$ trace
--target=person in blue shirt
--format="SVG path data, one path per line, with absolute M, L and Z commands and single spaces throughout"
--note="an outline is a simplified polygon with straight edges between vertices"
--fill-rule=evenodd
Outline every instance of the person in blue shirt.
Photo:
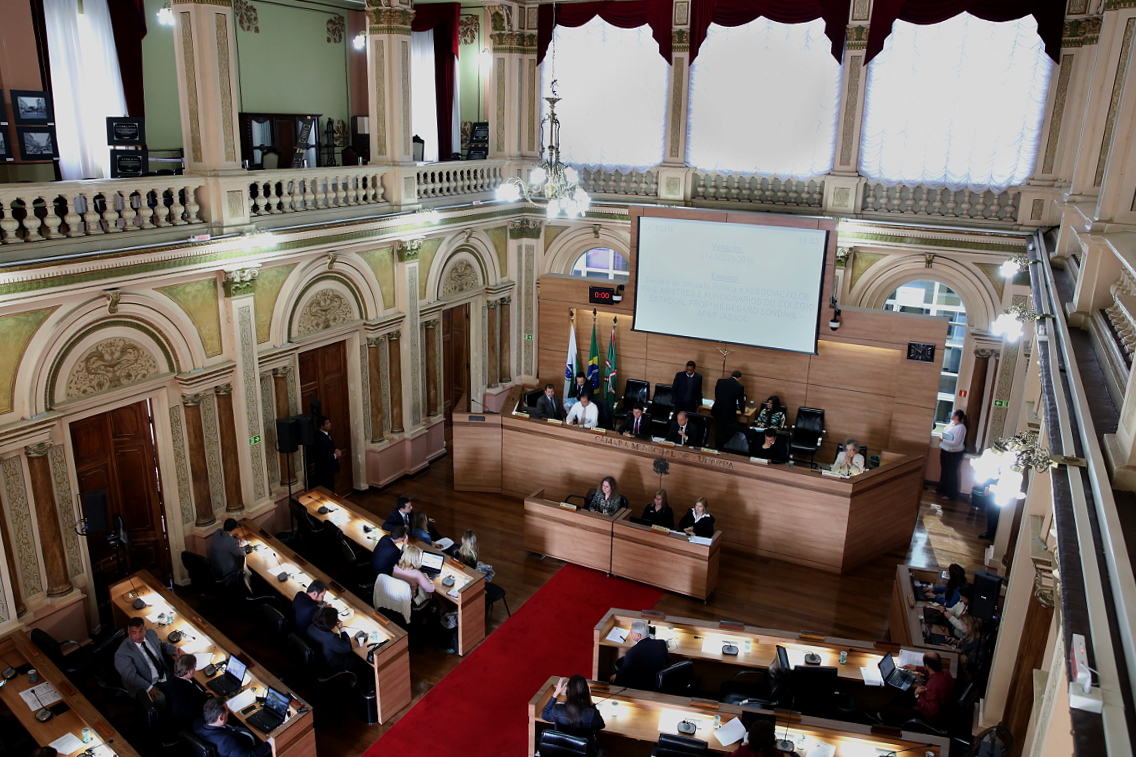
M 560 678 L 551 697 L 542 712 L 541 718 L 556 725 L 558 731 L 585 738 L 594 743 L 596 732 L 605 728 L 605 723 L 602 716 L 592 702 L 588 682 L 582 675 L 577 674 L 569 678 Z M 562 695 L 566 696 L 564 703 L 558 703 L 557 699 Z
M 953 607 L 959 600 L 959 592 L 962 587 L 968 584 L 965 568 L 956 563 L 948 566 L 948 583 L 944 586 L 929 587 L 924 589 L 924 595 L 926 599 L 949 608 Z
M 227 724 L 228 712 L 224 699 L 220 697 L 208 698 L 203 707 L 203 717 L 195 722 L 193 730 L 198 737 L 212 745 L 219 757 L 268 757 L 273 754 L 272 745 L 267 742 L 258 742 L 250 731 Z

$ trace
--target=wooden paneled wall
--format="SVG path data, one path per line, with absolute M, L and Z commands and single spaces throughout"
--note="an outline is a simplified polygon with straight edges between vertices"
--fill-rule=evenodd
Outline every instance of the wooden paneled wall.
M 822 308 L 823 331 L 816 356 L 633 331 L 634 283 L 629 283 L 622 303 L 605 306 L 595 319 L 602 367 L 610 333 L 615 318 L 620 392 L 627 378 L 645 379 L 653 384 L 669 384 L 689 359 L 696 361 L 704 378 L 704 395 L 712 398 L 715 381 L 735 369 L 741 370 L 748 398 L 759 401 L 775 393 L 788 408 L 791 424 L 800 405 L 825 409 L 828 434 L 818 460 L 833 460 L 837 443 L 850 436 L 867 445 L 873 453 L 882 449 L 911 454 L 926 454 L 932 427 L 948 318 L 843 307 L 839 331 L 828 331 L 829 308 Z M 570 310 L 576 310 L 576 338 L 580 361 L 586 362 L 590 347 L 593 306 L 588 304 L 588 286 L 598 283 L 570 276 L 549 274 L 539 281 L 539 375 L 561 390 L 567 347 Z M 936 344 L 934 363 L 920 363 L 906 360 L 908 341 Z M 725 360 L 725 374 L 720 347 L 731 351 Z

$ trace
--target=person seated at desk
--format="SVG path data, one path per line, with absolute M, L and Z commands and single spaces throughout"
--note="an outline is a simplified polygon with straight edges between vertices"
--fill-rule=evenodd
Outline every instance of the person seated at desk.
M 624 420 L 618 431 L 620 434 L 642 438 L 651 438 L 651 416 L 644 413 L 644 409 L 640 404 L 633 407 L 632 412 Z
M 669 529 L 674 530 L 674 515 L 668 501 L 667 494 L 665 489 L 658 489 L 655 494 L 652 502 L 647 505 L 643 512 L 642 518 L 650 522 L 651 525 L 664 526 Z
M 240 526 L 234 518 L 229 518 L 224 521 L 222 529 L 214 532 L 210 541 L 208 552 L 208 559 L 221 584 L 228 586 L 233 584 L 242 576 L 245 563 L 244 541 L 237 538 L 234 532 Z
M 456 552 L 455 557 L 461 563 L 482 573 L 487 581 L 491 581 L 495 575 L 493 566 L 479 560 L 479 544 L 477 534 L 472 530 L 467 530 L 463 536 L 460 547 Z
M 306 636 L 330 672 L 337 672 L 345 670 L 355 670 L 359 658 L 353 652 L 352 640 L 348 633 L 340 627 L 337 611 L 332 607 L 322 607 L 315 614 L 306 632 Z
M 790 757 L 796 752 L 788 752 L 778 749 L 776 745 L 777 740 L 774 721 L 763 719 L 757 719 L 750 724 L 746 738 L 742 745 L 730 753 L 727 757 Z
M 689 414 L 685 411 L 678 411 L 675 420 L 671 422 L 670 427 L 666 436 L 666 440 L 680 446 L 703 446 L 704 441 L 699 425 L 689 422 Z
M 412 588 L 416 587 L 427 594 L 434 593 L 435 587 L 432 581 L 420 570 L 422 563 L 422 550 L 416 546 L 408 545 L 403 551 L 401 558 L 394 568 L 392 573 L 393 577 L 406 581 Z
M 595 428 L 598 423 L 598 406 L 592 402 L 589 394 L 581 394 L 578 402 L 572 406 L 567 415 L 566 422 L 569 425 L 579 425 L 587 429 Z
M 865 471 L 863 456 L 859 452 L 860 443 L 855 438 L 846 438 L 843 443 L 831 468 L 831 472 L 844 476 L 858 475 Z
M 778 396 L 772 395 L 762 404 L 762 408 L 757 415 L 753 424 L 753 428 L 768 430 L 769 429 L 784 429 L 786 422 L 785 414 L 781 409 L 781 404 Z
M 753 456 L 762 459 L 766 459 L 773 463 L 787 463 L 790 457 L 788 443 L 785 437 L 778 435 L 774 428 L 766 428 L 764 431 L 762 444 L 755 450 Z
M 412 526 L 413 503 L 411 495 L 401 495 L 396 501 L 395 509 L 388 516 L 382 527 L 384 531 L 390 531 L 394 525 L 402 525 L 408 532 Z
M 565 411 L 563 406 L 557 399 L 555 395 L 555 387 L 551 384 L 546 384 L 544 388 L 544 393 L 537 401 L 533 417 L 540 419 L 550 419 L 563 420 L 565 416 Z
M 657 674 L 669 665 L 669 654 L 665 640 L 651 638 L 648 623 L 643 620 L 634 620 L 632 624 L 628 640 L 632 645 L 625 655 L 616 662 L 616 672 L 609 679 L 618 685 L 640 690 L 651 691 L 657 690 Z
M 582 675 L 577 674 L 568 679 L 560 678 L 548 702 L 541 713 L 541 718 L 556 725 L 557 730 L 572 735 L 583 737 L 594 743 L 596 732 L 605 728 L 605 723 L 601 714 L 592 702 L 588 682 Z M 558 703 L 556 699 L 565 694 L 565 703 Z
M 965 569 L 957 563 L 952 563 L 948 568 L 948 583 L 942 587 L 924 587 L 924 595 L 926 599 L 949 608 L 954 606 L 959 601 L 959 590 L 968 583 Z
M 960 619 L 961 629 L 957 635 L 957 640 L 952 638 L 951 643 L 957 648 L 960 654 L 961 668 L 962 673 L 972 679 L 974 678 L 980 661 L 979 656 L 981 647 L 982 621 L 978 618 L 965 613 Z
M 423 542 L 428 546 L 433 546 L 434 539 L 430 531 L 430 520 L 424 511 L 417 511 L 413 514 L 412 521 L 412 526 L 410 532 L 410 536 L 419 541 Z
M 202 717 L 196 720 L 193 726 L 193 732 L 200 738 L 214 747 L 218 757 L 268 757 L 273 754 L 272 744 L 268 742 L 258 742 L 250 731 L 227 724 L 229 712 L 224 699 L 217 697 L 211 697 L 202 706 Z
M 322 581 L 317 579 L 311 582 L 306 589 L 297 593 L 292 602 L 292 607 L 294 619 L 294 626 L 300 634 L 304 633 L 310 624 L 315 612 L 322 606 L 328 586 Z
M 572 389 L 571 396 L 566 396 L 564 402 L 564 409 L 568 411 L 578 402 L 582 395 L 586 395 L 591 400 L 594 393 L 594 389 L 591 383 L 587 378 L 586 374 L 582 372 L 578 372 L 575 378 L 575 384 Z
M 586 498 L 587 509 L 607 515 L 613 514 L 627 506 L 627 499 L 619 493 L 617 483 L 613 477 L 609 476 L 603 478 L 598 488 L 589 489 Z
M 678 523 L 677 529 L 691 535 L 708 538 L 713 538 L 715 520 L 708 510 L 708 502 L 705 497 L 701 497 L 696 500 L 694 507 L 689 510 Z
M 393 571 L 402 555 L 402 548 L 405 543 L 407 529 L 400 525 L 395 525 L 389 529 L 387 534 L 379 539 L 372 554 L 371 567 L 376 576 L 381 574 L 393 575 Z
M 200 713 L 205 702 L 209 697 L 205 690 L 193 679 L 197 664 L 196 655 L 186 654 L 176 658 L 174 664 L 174 675 L 166 689 L 171 724 L 175 732 L 191 728 L 193 723 Z
M 166 705 L 165 689 L 173 671 L 167 658 L 181 656 L 181 650 L 172 644 L 161 641 L 154 629 L 147 629 L 143 617 L 133 617 L 128 620 L 126 630 L 127 636 L 114 654 L 114 664 L 126 692 L 146 708 L 152 704 L 164 709 Z
M 954 683 L 951 673 L 944 669 L 941 657 L 937 652 L 926 652 L 923 657 L 924 666 L 904 666 L 922 678 L 923 683 L 914 687 L 915 706 L 901 705 L 892 705 L 885 711 L 869 716 L 884 724 L 901 725 L 909 719 L 919 718 L 932 725 L 938 725 L 946 716 L 950 706 Z

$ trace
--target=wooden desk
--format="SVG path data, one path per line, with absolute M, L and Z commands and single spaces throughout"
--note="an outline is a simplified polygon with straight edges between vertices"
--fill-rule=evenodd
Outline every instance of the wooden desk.
M 372 663 L 379 723 L 383 723 L 412 702 L 407 632 L 374 610 L 370 605 L 344 589 L 341 585 L 320 571 L 251 520 L 243 520 L 244 537 L 255 550 L 245 557 L 248 568 L 259 575 L 289 602 L 313 580 L 322 580 L 329 588 L 324 600 L 337 610 L 344 628 L 352 636 L 360 630 L 369 635 L 367 644 L 385 640 L 383 646 L 375 650 Z M 354 653 L 363 660 L 367 660 L 368 646 L 352 642 Z M 288 581 L 281 582 L 277 578 L 282 572 L 288 574 Z M 297 629 L 302 639 L 306 629 Z
M 913 579 L 924 583 L 946 585 L 946 568 L 936 567 L 922 568 L 901 563 L 896 570 L 889 610 L 889 634 L 893 642 L 917 648 L 934 650 L 942 653 L 955 649 L 948 645 L 935 645 L 925 641 L 925 624 L 923 618 L 924 608 L 937 606 L 914 593 Z
M 626 508 L 617 517 L 613 524 L 611 551 L 612 574 L 681 594 L 705 600 L 712 594 L 716 586 L 723 533 L 720 529 L 714 534 L 711 545 L 703 545 L 690 542 L 685 534 L 660 532 L 647 526 L 630 522 L 631 512 Z
M 67 757 L 82 755 L 86 749 L 93 748 L 96 757 L 138 757 L 138 753 L 72 684 L 66 677 L 29 638 L 21 628 L 0 639 L 0 656 L 6 664 L 18 669 L 26 663 L 36 670 L 39 680 L 34 685 L 30 682 L 27 673 L 23 673 L 4 683 L 0 691 L 0 699 L 40 746 L 48 746 L 69 734 L 79 739 L 83 728 L 90 728 L 93 738 L 91 742 L 71 751 L 59 751 L 60 755 Z M 36 720 L 33 709 L 21 699 L 20 693 L 45 683 L 51 684 L 71 709 L 42 723 Z
M 526 497 L 524 503 L 524 549 L 535 554 L 545 555 L 605 572 L 611 572 L 611 547 L 613 524 L 618 514 L 606 515 L 583 509 L 562 506 L 560 501 L 545 498 L 545 490 L 541 489 Z
M 144 617 L 147 629 L 154 629 L 164 642 L 172 631 L 182 631 L 189 635 L 176 644 L 180 648 L 193 648 L 206 642 L 201 652 L 210 655 L 210 662 L 221 662 L 231 655 L 236 655 L 247 664 L 246 684 L 242 689 L 254 688 L 258 696 L 263 696 L 268 686 L 289 693 L 293 699 L 285 722 L 266 736 L 272 745 L 275 757 L 314 757 L 316 750 L 312 710 L 294 692 L 206 621 L 191 607 L 167 589 L 144 569 L 111 586 L 109 590 L 116 621 L 123 625 L 128 618 Z M 150 617 L 173 610 L 174 622 L 159 627 Z M 248 725 L 245 717 L 237 712 L 230 714 L 230 721 L 239 722 L 259 737 L 266 735 Z M 201 669 L 195 673 L 195 679 L 204 687 L 209 680 Z M 137 611 L 132 604 L 137 597 L 143 599 L 148 606 Z M 307 711 L 299 712 L 306 705 Z
M 711 752 L 722 753 L 733 751 L 740 743 L 722 745 L 713 734 L 715 715 L 724 725 L 748 712 L 778 718 L 777 734 L 802 744 L 801 755 L 811 752 L 817 741 L 836 746 L 835 757 L 858 757 L 895 751 L 914 750 L 908 754 L 931 754 L 935 757 L 946 757 L 949 745 L 948 739 L 920 734 L 886 731 L 859 724 L 842 723 L 780 711 L 774 712 L 650 692 L 616 689 L 621 693 L 613 693 L 607 684 L 591 681 L 592 697 L 605 721 L 606 728 L 598 734 L 599 743 L 611 754 L 626 754 L 626 750 L 612 745 L 619 738 L 654 744 L 662 733 L 677 734 L 677 723 L 685 719 L 692 721 L 699 729 L 692 737 L 708 742 Z M 539 717 L 559 678 L 553 675 L 529 701 L 529 753 L 534 755 L 540 732 L 552 726 Z
M 458 654 L 464 656 L 485 638 L 485 575 L 445 555 L 442 551 L 408 537 L 408 541 L 425 551 L 442 554 L 445 558 L 441 573 L 434 580 L 435 596 L 445 603 L 453 605 L 458 613 Z M 300 496 L 298 500 L 315 519 L 335 523 L 351 541 L 369 551 L 373 551 L 378 540 L 387 533 L 382 528 L 383 520 L 322 488 L 317 488 Z M 442 582 L 447 576 L 454 578 L 455 584 L 447 588 Z M 324 514 L 317 512 L 322 505 L 327 507 L 332 511 Z
M 700 496 L 707 496 L 726 545 L 766 557 L 837 572 L 846 572 L 883 553 L 907 547 L 916 521 L 926 456 L 900 455 L 872 471 L 847 479 L 828 477 L 800 466 L 769 465 L 731 454 L 716 455 L 610 433 L 602 434 L 521 416 L 454 413 L 454 485 L 457 490 L 498 491 L 523 498 L 540 487 L 550 492 L 583 494 L 604 475 L 613 475 L 635 511 L 651 499 L 660 479 L 653 471 L 654 460 L 664 457 L 671 465 L 664 484 L 677 517 Z M 516 406 L 511 398 L 504 407 Z
M 746 411 L 736 413 L 736 419 L 738 423 L 746 427 L 752 426 L 757 415 L 760 410 L 756 402 L 751 406 L 747 406 Z M 709 404 L 704 403 L 700 404 L 698 412 L 708 418 L 707 424 L 711 425 L 713 421 L 711 414 L 713 406 L 713 401 Z
M 718 622 L 612 608 L 593 630 L 593 679 L 606 680 L 614 671 L 615 661 L 631 646 L 607 640 L 607 635 L 616 627 L 629 631 L 633 620 L 645 620 L 656 628 L 656 638 L 674 639 L 670 653 L 673 659 L 692 659 L 704 671 L 704 685 L 717 679 L 728 680 L 741 668 L 766 670 L 776 658 L 776 645 L 784 646 L 792 666 L 804 665 L 804 654 L 815 651 L 821 658 L 821 665 L 835 667 L 842 683 L 862 685 L 861 666 L 875 669 L 883 653 L 890 652 L 898 659 L 899 645 L 883 644 L 802 633 L 797 634 L 745 625 L 723 627 Z M 957 653 L 944 649 L 941 653 L 946 668 L 957 676 L 958 670 Z M 724 655 L 720 649 L 728 641 L 739 648 L 738 655 Z M 847 663 L 839 664 L 840 651 L 848 651 Z M 712 675 L 714 666 L 722 669 L 718 676 Z

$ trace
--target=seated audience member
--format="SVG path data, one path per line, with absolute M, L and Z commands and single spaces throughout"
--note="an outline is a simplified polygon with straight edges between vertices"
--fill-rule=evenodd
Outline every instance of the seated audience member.
M 727 756 L 730 757 L 791 757 L 796 752 L 788 752 L 778 749 L 774 722 L 766 719 L 756 719 L 750 724 L 745 742 Z
M 323 607 L 316 612 L 305 634 L 326 666 L 330 674 L 345 670 L 357 673 L 373 672 L 360 657 L 355 654 L 351 637 L 340 625 L 337 611 L 332 607 Z
M 323 603 L 327 588 L 323 581 L 316 579 L 311 582 L 306 589 L 297 593 L 292 602 L 294 625 L 298 633 L 302 635 L 310 624 L 313 616 Z
M 126 624 L 126 637 L 116 651 L 114 657 L 114 666 L 119 675 L 124 689 L 144 707 L 152 705 L 165 709 L 166 705 L 165 691 L 169 680 L 172 676 L 172 669 L 168 658 L 182 655 L 180 648 L 161 640 L 153 629 L 147 629 L 143 617 L 131 617 Z
M 268 742 L 260 742 L 246 729 L 227 724 L 229 712 L 224 699 L 219 697 L 210 697 L 202 707 L 203 716 L 195 721 L 193 731 L 197 736 L 214 747 L 219 757 L 268 757 L 273 754 L 272 744 Z
M 407 495 L 402 495 L 396 501 L 395 509 L 388 516 L 382 527 L 386 531 L 390 531 L 394 525 L 401 525 L 409 531 L 412 526 L 412 517 L 414 509 L 411 496 Z
M 234 518 L 229 518 L 224 521 L 223 528 L 213 533 L 208 550 L 208 558 L 211 566 L 222 584 L 227 585 L 233 584 L 242 577 L 245 564 L 244 542 L 234 533 L 240 526 Z
M 673 512 L 669 505 L 667 494 L 665 489 L 658 489 L 655 494 L 652 502 L 647 505 L 643 512 L 642 517 L 646 520 L 650 521 L 652 525 L 664 526 L 670 529 L 674 530 L 674 517 Z
M 860 443 L 855 438 L 847 438 L 843 443 L 831 468 L 831 472 L 846 476 L 856 475 L 864 472 L 864 458 L 859 452 Z
M 633 645 L 616 664 L 616 673 L 612 675 L 610 680 L 618 685 L 640 690 L 653 691 L 657 689 L 657 674 L 669 665 L 669 654 L 665 640 L 650 638 L 648 622 L 641 620 L 634 620 L 627 640 Z
M 709 513 L 708 502 L 705 497 L 701 497 L 696 500 L 694 507 L 689 510 L 678 523 L 677 529 L 691 535 L 709 538 L 713 538 L 715 521 L 714 516 Z
M 172 725 L 176 731 L 190 728 L 199 715 L 208 696 L 206 692 L 194 679 L 197 660 L 194 654 L 186 654 L 176 658 L 174 664 L 174 675 L 166 689 L 166 693 Z
M 578 425 L 588 429 L 597 427 L 598 421 L 598 406 L 591 399 L 590 395 L 586 394 L 582 394 L 577 403 L 572 406 L 567 415 L 566 422 L 569 425 Z
M 416 546 L 408 545 L 404 549 L 400 560 L 394 568 L 392 575 L 405 581 L 413 588 L 417 588 L 428 594 L 432 594 L 435 590 L 434 582 L 421 571 L 422 559 L 422 550 Z
M 424 511 L 417 511 L 413 513 L 412 522 L 412 526 L 409 535 L 419 541 L 423 542 L 428 546 L 433 546 L 433 540 L 429 530 L 430 526 L 429 519 Z
M 541 719 L 555 724 L 556 730 L 572 735 L 584 737 L 594 742 L 596 732 L 605 728 L 605 723 L 597 708 L 593 705 L 587 680 L 581 675 L 577 674 L 568 679 L 562 678 L 557 683 L 553 693 L 541 714 Z M 565 703 L 558 703 L 557 700 L 561 695 L 565 695 Z
M 755 419 L 753 427 L 760 429 L 783 429 L 786 424 L 785 414 L 781 409 L 781 404 L 778 396 L 774 395 L 767 398 Z
M 955 644 L 960 653 L 963 671 L 972 678 L 977 670 L 981 645 L 981 639 L 982 621 L 976 617 L 965 613 L 960 619 L 962 629 Z
M 590 489 L 586 496 L 587 509 L 604 514 L 612 514 L 623 508 L 627 507 L 627 498 L 620 494 L 615 479 L 610 476 L 603 478 L 598 488 Z
M 704 440 L 699 426 L 689 421 L 689 414 L 685 411 L 680 411 L 670 425 L 667 435 L 666 440 L 680 446 L 703 446 Z
M 651 438 L 651 416 L 644 413 L 644 408 L 640 405 L 636 405 L 626 417 L 618 430 L 620 434 L 642 438 Z
M 539 398 L 535 407 L 535 412 L 533 417 L 540 419 L 551 419 L 563 420 L 565 416 L 565 411 L 562 405 L 557 399 L 555 395 L 555 387 L 551 384 L 545 384 L 543 395 Z
M 487 581 L 491 581 L 495 574 L 493 566 L 479 560 L 479 544 L 477 534 L 472 530 L 467 530 L 463 536 L 460 547 L 457 551 L 456 558 L 459 562 L 484 574 Z
M 790 457 L 788 443 L 785 437 L 778 435 L 774 428 L 765 428 L 762 443 L 754 452 L 753 457 L 770 460 L 775 463 L 783 463 L 788 461 Z
M 567 411 L 578 402 L 581 396 L 586 395 L 591 400 L 594 393 L 594 389 L 591 383 L 583 372 L 578 372 L 575 378 L 575 384 L 572 389 L 571 396 L 566 396 L 564 400 L 564 409 Z
M 948 581 L 945 586 L 925 587 L 924 592 L 925 598 L 949 608 L 954 606 L 958 601 L 960 588 L 968 583 L 965 569 L 957 563 L 952 563 L 948 569 Z
M 960 638 L 965 632 L 963 623 L 963 619 L 968 616 L 969 604 L 972 598 L 973 592 L 973 585 L 966 584 L 959 588 L 959 594 L 958 601 L 952 606 L 945 609 L 944 615 L 952 627 L 952 633 L 956 638 Z
M 893 705 L 883 712 L 877 714 L 876 719 L 886 723 L 900 725 L 910 719 L 919 718 L 934 726 L 942 722 L 950 706 L 954 683 L 951 673 L 944 669 L 940 655 L 936 652 L 926 652 L 923 657 L 924 666 L 904 666 L 923 678 L 924 683 L 914 687 L 915 706 Z
M 402 549 L 405 543 L 407 530 L 404 526 L 396 525 L 389 529 L 388 533 L 379 539 L 372 554 L 371 567 L 376 576 L 381 574 L 392 575 L 394 569 L 402 555 Z

